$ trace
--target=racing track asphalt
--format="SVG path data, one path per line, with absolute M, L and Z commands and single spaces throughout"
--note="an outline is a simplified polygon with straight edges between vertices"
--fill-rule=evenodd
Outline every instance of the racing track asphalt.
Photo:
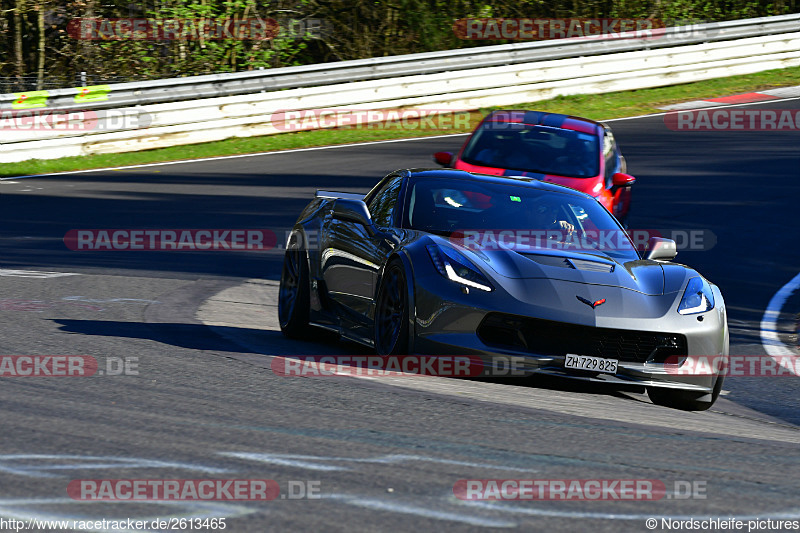
M 283 233 L 317 188 L 362 192 L 394 168 L 429 166 L 432 151 L 458 149 L 463 136 L 6 181 L 1 183 L 3 268 L 78 274 L 38 279 L 0 270 L 1 353 L 21 355 L 91 355 L 100 360 L 137 357 L 138 375 L 48 378 L 0 377 L 0 517 L 80 517 L 230 516 L 228 531 L 325 529 L 347 531 L 508 528 L 545 531 L 645 531 L 646 516 L 751 516 L 800 518 L 796 472 L 800 436 L 797 378 L 737 378 L 726 381 L 727 396 L 712 413 L 681 413 L 652 406 L 639 395 L 553 383 L 464 382 L 464 395 L 452 379 L 438 390 L 347 378 L 282 378 L 270 372 L 267 358 L 225 338 L 261 332 L 235 325 L 222 337 L 197 321 L 195 312 L 210 298 L 249 279 L 277 280 L 281 252 L 71 252 L 61 240 L 69 229 L 152 228 L 269 228 Z M 758 327 L 770 297 L 800 269 L 800 254 L 794 225 L 800 173 L 797 133 L 669 131 L 660 115 L 611 123 L 637 181 L 632 227 L 655 229 L 711 229 L 718 241 L 710 251 L 681 252 L 678 259 L 695 267 L 721 287 L 730 311 L 732 354 L 761 353 Z M 82 503 L 67 499 L 65 488 L 72 479 L 196 479 L 205 478 L 275 478 L 285 492 L 289 480 L 319 480 L 322 500 L 167 505 L 152 503 Z M 679 480 L 706 483 L 708 498 L 649 502 L 507 502 L 481 505 L 459 502 L 451 491 L 456 480 L 490 478 Z M 311 341 L 296 344 L 297 353 L 351 353 L 362 349 L 348 344 Z M 796 100 L 747 107 L 753 109 L 799 108 Z M 728 418 L 730 430 L 718 435 L 711 430 Z M 592 409 L 631 413 L 623 420 Z

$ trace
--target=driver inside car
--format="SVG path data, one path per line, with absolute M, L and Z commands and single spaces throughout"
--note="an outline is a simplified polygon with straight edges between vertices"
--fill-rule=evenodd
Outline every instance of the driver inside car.
M 571 235 L 575 230 L 574 225 L 565 220 L 559 219 L 564 217 L 559 217 L 560 206 L 548 203 L 540 202 L 534 208 L 534 228 L 537 230 L 559 230 L 564 231 L 567 235 Z
M 595 164 L 594 155 L 588 142 L 577 139 L 573 139 L 569 141 L 566 150 L 566 154 L 556 159 L 556 164 L 560 172 L 572 176 L 587 176 Z

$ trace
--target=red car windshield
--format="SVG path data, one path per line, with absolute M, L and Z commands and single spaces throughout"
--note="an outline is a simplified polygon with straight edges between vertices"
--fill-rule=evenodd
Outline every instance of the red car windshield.
M 595 135 L 581 132 L 545 126 L 535 126 L 518 123 L 498 122 L 484 122 L 482 126 L 474 133 L 461 156 L 463 161 L 472 165 L 581 178 L 599 175 L 599 140 Z

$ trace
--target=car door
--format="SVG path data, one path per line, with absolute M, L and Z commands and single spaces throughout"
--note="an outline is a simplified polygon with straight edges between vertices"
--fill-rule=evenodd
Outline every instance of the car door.
M 381 182 L 365 199 L 373 224 L 372 228 L 350 220 L 339 220 L 330 215 L 323 233 L 327 236 L 321 256 L 322 275 L 330 298 L 339 305 L 342 317 L 358 324 L 368 324 L 372 307 L 377 276 L 392 248 L 391 239 L 387 239 L 387 233 L 394 225 L 396 205 L 400 196 L 404 177 L 390 175 Z

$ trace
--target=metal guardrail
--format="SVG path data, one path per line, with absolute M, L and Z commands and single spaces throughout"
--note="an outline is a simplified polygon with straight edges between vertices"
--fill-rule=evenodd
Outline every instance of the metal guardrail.
M 57 109 L 106 109 L 207 98 L 247 94 L 293 88 L 313 87 L 351 82 L 536 62 L 583 56 L 592 56 L 623 52 L 673 47 L 800 31 L 800 14 L 787 15 L 667 28 L 650 39 L 635 38 L 635 32 L 619 34 L 621 38 L 595 39 L 567 39 L 480 47 L 416 54 L 225 74 L 218 74 L 109 85 L 104 98 L 86 98 L 93 88 L 56 89 L 45 94 L 47 107 Z M 20 93 L 0 95 L 0 109 L 12 108 L 20 99 Z
M 50 95 L 28 93 L 19 116 L 19 127 L 8 126 L 15 113 L 0 109 L 5 126 L 0 127 L 0 163 L 106 153 L 126 152 L 222 140 L 228 138 L 278 134 L 293 130 L 281 125 L 280 116 L 289 110 L 346 113 L 350 110 L 419 110 L 442 113 L 496 106 L 513 106 L 570 94 L 594 94 L 677 84 L 800 65 L 800 15 L 792 16 L 791 31 L 666 47 L 639 46 L 632 50 L 618 50 L 601 55 L 581 55 L 492 66 L 419 73 L 419 68 L 435 68 L 431 65 L 411 65 L 406 57 L 364 61 L 388 68 L 406 68 L 409 75 L 357 80 L 350 77 L 344 82 L 270 91 L 250 91 L 245 94 L 198 98 L 175 101 L 132 105 L 121 104 L 118 86 L 101 86 L 72 91 L 71 99 L 84 98 L 86 105 L 73 104 L 66 109 L 86 109 L 90 104 L 100 109 L 74 113 L 43 108 Z M 36 127 L 36 113 L 58 117 L 62 128 Z M 631 46 L 631 42 L 578 43 L 582 45 Z M 576 49 L 575 43 L 547 43 L 534 44 Z M 322 72 L 330 65 L 317 65 L 304 68 Z M 164 84 L 192 81 L 188 79 L 154 81 Z M 152 97 L 152 92 L 133 96 Z M 310 129 L 335 126 L 312 125 Z M 785 16 L 778 27 L 785 29 Z M 455 51 L 464 59 L 464 51 Z

